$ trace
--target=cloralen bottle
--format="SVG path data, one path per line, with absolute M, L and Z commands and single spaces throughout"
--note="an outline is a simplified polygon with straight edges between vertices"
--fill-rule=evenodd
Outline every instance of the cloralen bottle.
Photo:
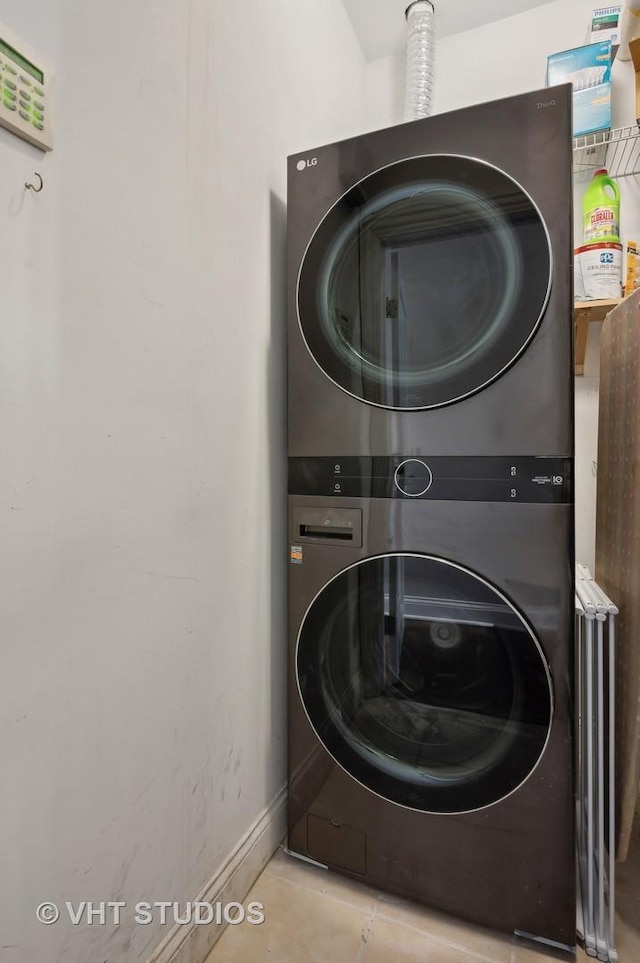
M 594 244 L 609 243 L 620 244 L 620 194 L 618 186 L 614 179 L 610 177 L 606 169 L 599 169 L 595 173 L 583 197 L 583 244 Z

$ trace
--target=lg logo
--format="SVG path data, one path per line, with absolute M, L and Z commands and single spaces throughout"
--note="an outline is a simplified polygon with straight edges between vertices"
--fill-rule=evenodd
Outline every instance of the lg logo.
M 306 160 L 302 159 L 298 161 L 296 166 L 298 171 L 302 171 L 308 168 L 314 167 L 318 164 L 317 156 Z

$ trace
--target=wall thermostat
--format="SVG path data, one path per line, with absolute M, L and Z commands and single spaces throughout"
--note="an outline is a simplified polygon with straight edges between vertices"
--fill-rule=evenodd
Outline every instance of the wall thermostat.
M 0 24 L 0 125 L 39 148 L 49 152 L 53 147 L 53 78 L 51 72 L 41 59 L 9 30 Z

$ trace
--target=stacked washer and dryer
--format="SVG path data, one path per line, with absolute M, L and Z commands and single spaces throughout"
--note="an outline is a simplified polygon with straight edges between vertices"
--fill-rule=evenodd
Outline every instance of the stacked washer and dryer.
M 571 126 L 569 85 L 451 112 L 350 139 L 289 158 L 288 257 L 289 321 L 289 786 L 288 851 L 369 884 L 487 925 L 570 946 L 575 942 L 573 761 L 572 757 L 573 461 Z

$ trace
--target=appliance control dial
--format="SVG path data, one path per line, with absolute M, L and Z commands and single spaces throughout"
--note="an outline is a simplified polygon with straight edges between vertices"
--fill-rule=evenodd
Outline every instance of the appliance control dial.
M 403 494 L 409 497 L 418 497 L 425 494 L 431 486 L 433 479 L 432 473 L 428 465 L 422 460 L 415 458 L 403 460 L 397 467 L 394 474 L 394 482 L 397 489 Z

